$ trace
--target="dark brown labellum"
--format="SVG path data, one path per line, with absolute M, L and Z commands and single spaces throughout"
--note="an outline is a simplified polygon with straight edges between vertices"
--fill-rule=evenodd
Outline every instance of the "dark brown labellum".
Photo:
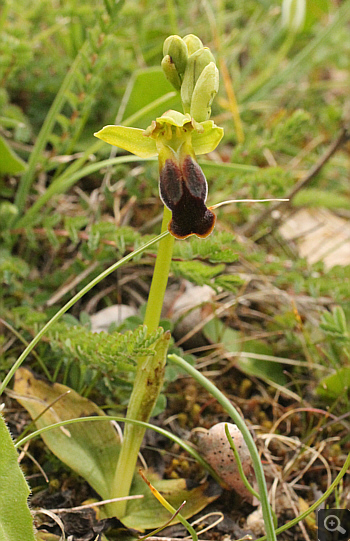
M 180 239 L 183 239 L 193 234 L 199 237 L 207 237 L 212 231 L 214 227 L 216 218 L 214 213 L 206 207 L 205 203 L 207 195 L 207 181 L 199 165 L 188 154 L 180 165 L 171 159 L 167 159 L 160 173 L 160 194 L 164 203 L 172 212 L 172 219 L 168 226 L 169 232 L 174 236 Z

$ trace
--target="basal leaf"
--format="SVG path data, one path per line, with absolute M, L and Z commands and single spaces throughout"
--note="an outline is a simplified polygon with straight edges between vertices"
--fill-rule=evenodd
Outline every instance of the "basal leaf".
M 72 424 L 66 427 L 52 430 L 42 434 L 42 438 L 50 450 L 63 462 L 84 478 L 104 500 L 109 498 L 110 482 L 115 472 L 120 446 L 120 442 L 114 427 L 109 423 L 84 422 Z M 55 402 L 35 423 L 38 429 L 64 420 L 95 415 L 104 416 L 104 412 L 92 402 L 65 386 L 57 383 L 51 385 L 37 378 L 27 369 L 21 368 L 16 372 L 14 390 L 18 396 L 17 400 L 27 409 L 33 419 L 39 415 L 50 405 Z
M 150 107 L 148 111 L 145 109 L 144 114 L 135 121 L 131 123 L 145 129 L 151 123 L 153 119 L 163 114 L 166 109 L 180 109 L 181 105 L 178 95 L 174 95 L 174 89 L 165 77 L 161 67 L 152 67 L 143 69 L 136 70 L 130 80 L 123 99 L 118 115 L 124 123 L 131 117 L 138 114 L 141 109 Z M 163 97 L 168 94 L 170 99 L 157 105 L 157 100 Z
M 110 497 L 111 481 L 114 477 L 120 448 L 120 442 L 112 425 L 106 422 L 88 422 L 78 423 L 51 430 L 42 434 L 42 438 L 50 450 L 63 462 L 80 475 L 106 500 Z M 14 389 L 17 395 L 17 399 L 27 410 L 33 419 L 48 408 L 35 423 L 38 428 L 49 426 L 61 420 L 96 415 L 106 415 L 94 403 L 80 396 L 76 392 L 61 384 L 50 384 L 38 379 L 28 370 L 21 368 L 16 373 Z M 173 507 L 177 508 L 186 500 L 186 505 L 181 514 L 187 518 L 197 513 L 207 505 L 218 497 L 221 492 L 219 485 L 206 483 L 187 490 L 186 480 L 182 479 L 163 480 L 155 472 L 146 475 L 152 484 L 159 490 Z M 144 498 L 128 502 L 126 515 L 122 519 L 123 524 L 128 527 L 142 531 L 146 529 L 159 527 L 170 519 L 169 514 L 154 497 L 148 487 L 135 471 L 131 494 L 143 494 Z M 108 516 L 108 505 L 105 512 Z

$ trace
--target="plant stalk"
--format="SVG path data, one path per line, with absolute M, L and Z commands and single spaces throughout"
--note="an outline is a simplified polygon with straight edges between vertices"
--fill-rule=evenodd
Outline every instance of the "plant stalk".
M 136 376 L 128 407 L 126 418 L 144 422 L 148 422 L 162 388 L 164 376 L 164 370 L 169 343 L 171 335 L 168 330 L 154 343 L 153 348 L 156 354 L 139 358 Z M 129 495 L 131 485 L 135 471 L 140 448 L 146 429 L 141 426 L 126 423 L 124 429 L 123 440 L 114 478 L 111 484 L 111 489 L 110 498 L 120 498 Z M 125 516 L 128 502 L 124 500 L 109 504 L 108 509 L 109 516 L 115 516 L 120 519 Z
M 164 369 L 170 337 L 170 333 L 166 331 L 154 345 L 155 355 L 138 359 L 137 371 L 128 407 L 126 418 L 139 421 L 148 422 L 150 418 L 163 384 Z M 156 331 L 159 325 L 164 296 L 168 280 L 174 242 L 174 237 L 169 235 L 160 240 L 147 306 L 144 323 L 150 333 Z M 136 466 L 140 448 L 146 428 L 130 424 L 125 425 L 124 437 L 112 486 L 111 498 L 118 498 L 129 495 L 130 489 Z M 126 515 L 127 501 L 120 501 L 113 504 L 113 514 L 119 519 Z M 167 230 L 167 226 L 171 218 L 171 211 L 164 206 L 164 210 L 162 226 L 162 234 Z
M 147 327 L 149 332 L 152 332 L 158 328 L 162 309 L 165 292 L 168 280 L 173 249 L 175 238 L 171 234 L 159 241 L 159 244 L 155 266 L 145 315 L 144 323 Z M 164 210 L 161 233 L 167 231 L 168 224 L 171 219 L 171 212 L 168 208 L 164 206 Z

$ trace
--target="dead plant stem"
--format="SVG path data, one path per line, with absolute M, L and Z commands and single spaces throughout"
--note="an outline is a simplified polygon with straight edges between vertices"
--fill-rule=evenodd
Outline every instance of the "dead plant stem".
M 241 232 L 247 236 L 252 236 L 256 231 L 259 225 L 269 218 L 270 218 L 273 212 L 282 208 L 287 208 L 290 206 L 293 199 L 297 193 L 308 186 L 313 179 L 320 171 L 338 149 L 346 142 L 350 139 L 350 131 L 345 127 L 343 127 L 337 137 L 329 146 L 321 157 L 305 176 L 294 186 L 287 196 L 288 201 L 276 203 L 262 212 L 251 222 L 242 228 Z M 272 227 L 274 228 L 281 222 L 281 217 L 277 220 L 275 220 Z

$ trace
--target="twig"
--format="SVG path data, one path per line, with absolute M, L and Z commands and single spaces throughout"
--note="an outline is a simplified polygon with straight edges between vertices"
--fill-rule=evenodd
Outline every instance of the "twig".
M 331 144 L 317 162 L 310 170 L 293 188 L 287 196 L 288 202 L 279 202 L 266 209 L 251 222 L 241 229 L 242 233 L 247 236 L 252 236 L 258 226 L 266 220 L 275 211 L 282 207 L 286 208 L 291 205 L 291 203 L 294 197 L 300 190 L 304 189 L 319 172 L 332 156 L 344 143 L 350 139 L 350 132 L 347 128 L 343 127 L 338 136 Z
M 106 504 L 121 500 L 121 499 L 125 500 L 129 500 L 142 499 L 144 495 L 130 495 L 132 496 L 128 496 L 121 498 L 116 498 L 100 501 L 69 508 L 65 508 L 49 509 L 50 512 L 58 514 L 61 513 L 66 513 L 77 512 L 86 509 L 102 506 Z

